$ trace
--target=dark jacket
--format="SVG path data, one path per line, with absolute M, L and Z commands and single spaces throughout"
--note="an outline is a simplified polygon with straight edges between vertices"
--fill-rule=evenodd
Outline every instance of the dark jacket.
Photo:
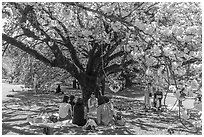
M 55 93 L 61 93 L 62 92 L 60 86 L 58 86 Z
M 72 123 L 77 125 L 80 126 L 84 126 L 86 123 L 86 119 L 84 119 L 84 106 L 80 104 L 78 104 L 76 103 L 74 107 L 73 115 L 74 113 Z

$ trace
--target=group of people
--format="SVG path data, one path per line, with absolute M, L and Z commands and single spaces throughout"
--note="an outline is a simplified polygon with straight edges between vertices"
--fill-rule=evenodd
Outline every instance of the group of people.
M 85 106 L 82 98 L 78 98 L 76 102 L 74 101 L 75 99 L 76 98 L 72 95 L 69 97 L 65 95 L 63 98 L 62 102 L 59 105 L 59 120 L 61 121 L 70 119 L 71 121 L 72 119 L 72 123 L 77 125 L 80 126 L 85 126 L 91 119 L 97 125 L 105 125 L 103 126 L 113 125 L 117 124 L 118 121 L 121 121 L 118 123 L 122 123 L 121 120 L 122 120 L 120 116 L 120 120 L 118 117 L 119 113 L 115 113 L 117 112 L 115 111 L 112 103 L 108 97 L 104 96 L 102 96 L 98 98 L 96 98 L 94 94 L 91 94 L 91 96 L 88 101 L 88 107 Z
M 89 100 L 88 101 L 88 110 L 87 117 L 89 118 L 93 118 L 93 119 L 95 118 L 98 125 L 103 125 L 107 126 L 107 125 L 115 123 L 114 122 L 114 116 L 116 116 L 116 113 L 114 109 L 113 104 L 107 96 L 102 96 L 98 98 L 96 98 L 94 94 L 91 94 L 91 96 Z
M 145 107 L 146 109 L 150 108 L 148 109 L 156 108 L 157 110 L 161 109 L 162 105 L 163 93 L 159 87 L 154 87 L 150 84 L 152 83 L 148 83 L 147 88 L 145 94 L 144 103 L 145 101 Z
M 86 121 L 84 109 L 83 102 L 82 98 L 78 98 L 76 102 L 75 101 L 75 96 L 71 95 L 70 97 L 66 95 L 65 94 L 62 101 L 59 105 L 59 121 L 69 120 L 69 119 L 71 120 L 72 118 L 72 123 L 78 125 L 78 126 L 82 126 L 86 124 Z

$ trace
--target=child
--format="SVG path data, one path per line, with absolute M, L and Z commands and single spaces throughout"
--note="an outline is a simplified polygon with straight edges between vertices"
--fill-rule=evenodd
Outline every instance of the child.
M 60 121 L 67 120 L 72 118 L 71 115 L 72 117 L 72 113 L 71 104 L 68 103 L 69 97 L 65 95 L 63 98 L 63 100 L 61 104 L 60 102 L 59 109 L 59 119 Z

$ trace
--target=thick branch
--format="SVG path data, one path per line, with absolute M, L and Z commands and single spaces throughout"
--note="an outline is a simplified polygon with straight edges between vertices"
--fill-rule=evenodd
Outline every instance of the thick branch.
M 201 59 L 197 58 L 192 58 L 192 59 L 184 61 L 182 64 L 182 66 L 187 64 L 191 64 L 196 62 L 199 61 L 203 61 Z
M 91 47 L 93 47 L 90 51 L 88 56 L 89 56 L 87 64 L 87 68 L 86 66 L 87 70 L 85 71 L 89 72 L 93 70 L 94 62 L 96 60 L 95 56 L 96 58 L 96 53 L 95 52 L 97 48 L 98 47 L 99 47 L 98 43 L 95 43 L 94 41 L 90 44 L 94 45 Z M 100 50 L 99 48 L 98 50 Z
M 77 67 L 73 66 L 75 65 L 73 64 L 65 57 L 61 54 L 59 57 L 58 55 L 54 61 L 51 61 L 49 60 L 41 54 L 39 53 L 35 50 L 28 47 L 23 43 L 19 41 L 18 41 L 15 39 L 6 35 L 7 34 L 2 34 L 2 40 L 7 42 L 7 43 L 12 45 L 20 49 L 29 54 L 35 58 L 52 67 L 58 67 L 66 70 L 71 74 L 73 75 L 71 76 L 75 76 L 78 75 L 79 71 L 78 73 Z
M 109 66 L 104 69 L 105 73 L 108 75 L 113 72 L 117 72 L 122 70 L 122 65 L 118 64 L 113 64 Z
M 131 23 L 120 18 L 114 15 L 108 15 L 104 13 L 101 11 L 96 10 L 86 7 L 81 4 L 74 2 L 76 3 L 72 2 L 68 2 L 70 3 L 65 3 L 73 6 L 76 6 L 80 8 L 91 12 L 96 13 L 105 17 L 113 21 L 118 21 L 122 23 L 129 25 L 127 26 L 135 27 L 135 26 L 131 24 Z M 138 30 L 140 29 L 136 27 Z
M 2 40 L 5 41 L 10 44 L 18 48 L 31 55 L 35 58 L 43 62 L 44 63 L 52 66 L 52 62 L 46 58 L 41 54 L 37 52 L 38 51 L 32 49 L 28 47 L 23 43 L 19 41 L 18 41 L 15 39 L 6 35 L 7 34 L 2 34 Z
M 107 63 L 116 58 L 120 57 L 124 55 L 124 51 L 120 51 L 112 55 L 108 58 L 107 59 L 105 62 L 107 62 Z
M 134 62 L 133 60 L 128 60 L 130 61 L 127 61 L 123 64 L 113 64 L 109 66 L 104 69 L 107 74 L 114 72 L 114 73 L 122 70 L 126 67 Z
M 64 23 L 60 21 L 55 17 L 52 14 L 52 13 L 43 8 L 44 11 L 48 14 L 51 19 L 57 21 L 62 28 L 66 35 L 64 37 L 64 35 L 57 27 L 53 27 L 55 30 L 60 36 L 65 44 L 62 45 L 68 48 L 71 55 L 71 57 L 74 63 L 80 70 L 84 71 L 84 69 L 77 56 L 76 50 L 75 49 L 71 42 L 68 32 L 68 30 L 64 24 Z

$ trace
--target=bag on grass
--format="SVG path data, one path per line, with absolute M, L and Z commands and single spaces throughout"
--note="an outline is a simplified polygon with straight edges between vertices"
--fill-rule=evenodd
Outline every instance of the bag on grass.
M 114 115 L 115 120 L 121 120 L 122 119 L 121 112 L 117 112 L 116 115 L 115 117 Z
M 95 130 L 95 129 L 97 125 L 93 119 L 89 119 L 86 123 L 83 128 L 87 130 Z
M 48 135 L 52 135 L 53 133 L 53 132 L 52 128 L 48 127 L 44 127 L 46 128 L 43 128 L 43 134 Z
M 58 121 L 58 117 L 54 115 L 51 115 L 49 118 L 49 120 L 53 122 L 54 123 L 56 123 Z
M 34 119 L 34 123 L 37 123 L 35 124 L 39 123 L 43 123 L 45 121 L 41 118 L 43 117 L 35 117 Z
M 117 126 L 124 126 L 125 124 L 125 122 L 121 115 L 122 115 L 121 112 L 118 112 L 115 117 L 115 122 Z
M 119 126 L 124 126 L 125 125 L 125 121 L 122 119 L 120 120 L 116 120 L 116 125 Z

